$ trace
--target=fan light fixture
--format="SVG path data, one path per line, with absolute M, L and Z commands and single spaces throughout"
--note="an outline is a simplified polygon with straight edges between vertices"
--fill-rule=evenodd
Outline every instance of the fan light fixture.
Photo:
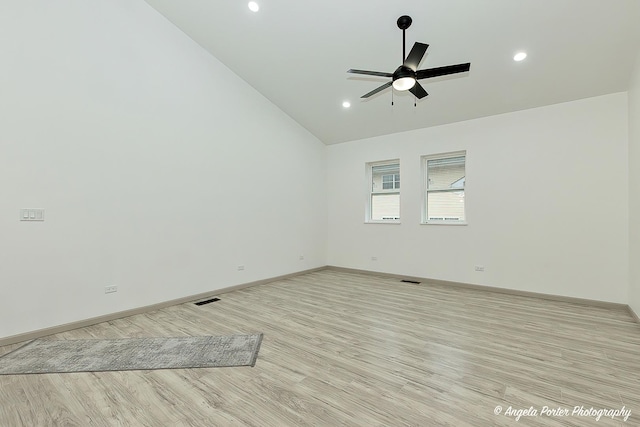
M 415 85 L 416 81 L 413 77 L 405 77 L 398 79 L 393 82 L 393 88 L 399 91 L 405 91 L 410 89 Z
M 414 71 L 408 67 L 402 65 L 396 69 L 392 76 L 393 83 L 392 84 L 394 89 L 400 91 L 404 91 L 409 90 L 415 86 L 416 82 L 415 71 Z

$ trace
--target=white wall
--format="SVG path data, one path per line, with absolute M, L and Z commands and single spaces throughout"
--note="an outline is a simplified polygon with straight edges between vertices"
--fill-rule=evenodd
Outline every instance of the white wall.
M 326 261 L 326 147 L 141 0 L 12 0 L 0 4 L 0 332 L 0 338 L 34 330 L 325 265 Z M 19 222 L 19 208 L 46 208 L 45 223 Z M 118 293 L 104 295 L 106 285 L 118 285 Z M 247 266 L 244 272 L 236 271 L 239 264 Z
M 640 316 L 640 52 L 638 52 L 634 71 L 632 77 L 628 96 L 629 106 L 629 203 L 630 207 L 629 220 L 629 264 L 630 268 L 629 289 L 629 306 Z
M 330 265 L 582 298 L 627 303 L 628 251 L 627 93 L 619 93 L 584 100 L 330 146 L 328 151 L 329 223 L 329 261 Z M 468 226 L 420 225 L 420 155 L 467 150 L 466 193 Z M 401 224 L 365 224 L 365 162 L 401 158 Z M 484 265 L 485 272 L 474 272 L 474 265 Z

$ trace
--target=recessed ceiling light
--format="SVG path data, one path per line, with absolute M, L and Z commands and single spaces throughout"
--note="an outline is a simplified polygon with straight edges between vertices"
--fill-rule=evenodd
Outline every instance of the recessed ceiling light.
M 251 11 L 255 12 L 259 11 L 259 7 L 260 8 L 257 2 L 253 1 L 252 1 L 248 3 L 248 6 Z
M 513 57 L 514 61 L 520 61 L 524 60 L 527 56 L 528 55 L 524 52 L 519 52 Z
M 343 108 L 350 108 L 351 104 L 349 101 L 344 101 L 342 104 Z

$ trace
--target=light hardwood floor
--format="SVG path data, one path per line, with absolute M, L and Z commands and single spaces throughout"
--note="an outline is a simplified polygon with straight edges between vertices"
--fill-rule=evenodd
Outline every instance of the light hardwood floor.
M 51 336 L 46 339 L 63 339 L 206 335 L 264 332 L 264 338 L 256 367 L 7 376 L 0 376 L 0 426 L 216 426 L 239 425 L 266 426 L 517 426 L 640 426 L 640 327 L 623 308 L 603 308 L 424 283 L 417 285 L 375 276 L 326 270 L 220 295 L 221 301 L 199 307 L 189 303 Z M 629 420 L 572 416 L 513 417 L 493 414 L 497 405 L 504 409 L 574 408 L 617 409 L 624 407 L 632 411 Z M 1 355 L 20 345 L 0 347 Z

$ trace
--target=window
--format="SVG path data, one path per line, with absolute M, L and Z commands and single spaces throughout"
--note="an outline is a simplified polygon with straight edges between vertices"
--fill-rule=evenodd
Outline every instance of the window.
M 368 181 L 366 220 L 368 222 L 399 222 L 400 218 L 400 175 L 399 160 L 392 160 L 392 161 L 369 163 L 367 165 L 367 183 Z
M 398 174 L 391 174 L 389 175 L 382 175 L 382 189 L 384 190 L 395 189 L 399 189 L 400 187 L 400 175 Z
M 466 223 L 465 210 L 465 170 L 466 152 L 457 152 L 430 156 L 424 156 L 422 160 L 424 187 L 423 214 L 423 223 L 454 224 Z

